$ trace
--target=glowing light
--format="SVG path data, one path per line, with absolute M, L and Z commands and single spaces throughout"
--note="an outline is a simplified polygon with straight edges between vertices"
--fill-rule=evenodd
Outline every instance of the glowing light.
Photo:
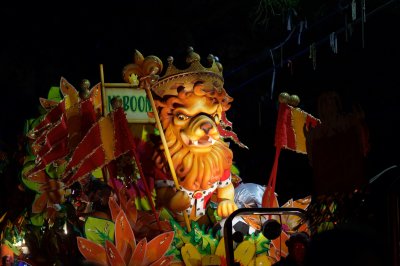
M 67 223 L 66 221 L 63 227 L 64 233 L 66 236 L 68 233 L 67 227 Z

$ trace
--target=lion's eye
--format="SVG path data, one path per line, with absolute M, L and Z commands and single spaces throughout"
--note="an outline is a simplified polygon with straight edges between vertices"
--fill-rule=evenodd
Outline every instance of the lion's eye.
M 179 114 L 181 113 L 177 114 L 177 118 L 182 121 L 187 120 L 189 117 L 183 114 Z

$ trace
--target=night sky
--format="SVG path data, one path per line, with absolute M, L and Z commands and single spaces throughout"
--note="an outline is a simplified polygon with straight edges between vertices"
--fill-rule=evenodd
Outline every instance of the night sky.
M 370 14 L 365 25 L 365 47 L 362 48 L 361 23 L 355 23 L 352 34 L 345 42 L 343 13 L 336 4 L 346 1 L 331 1 L 324 9 L 312 8 L 318 14 L 308 20 L 309 29 L 304 30 L 300 44 L 297 43 L 297 31 L 283 47 L 281 68 L 281 49 L 273 53 L 277 68 L 274 91 L 271 98 L 272 65 L 269 50 L 277 45 L 289 35 L 279 15 L 266 25 L 255 24 L 257 1 L 122 1 L 88 7 L 63 5 L 55 8 L 38 9 L 2 8 L 0 18 L 2 40 L 0 46 L 0 76 L 2 87 L 2 111 L 0 115 L 0 135 L 2 148 L 11 151 L 16 148 L 17 138 L 22 132 L 25 119 L 38 117 L 39 97 L 46 97 L 50 86 L 58 86 L 61 76 L 77 87 L 81 79 L 89 79 L 93 85 L 100 81 L 99 64 L 104 64 L 106 82 L 122 82 L 122 68 L 133 61 L 134 50 L 138 49 L 144 56 L 152 54 L 159 56 L 165 64 L 167 56 L 172 55 L 176 62 L 184 62 L 185 49 L 190 45 L 205 59 L 209 53 L 218 56 L 224 67 L 225 87 L 234 100 L 228 115 L 238 136 L 250 149 L 244 150 L 231 143 L 235 161 L 241 171 L 241 176 L 246 182 L 267 183 L 275 152 L 273 144 L 277 110 L 277 95 L 284 91 L 299 95 L 301 99 L 300 107 L 315 115 L 317 98 L 324 90 L 336 90 L 342 98 L 344 109 L 351 110 L 352 103 L 360 104 L 365 112 L 366 122 L 369 129 L 371 150 L 366 159 L 366 178 L 371 178 L 382 170 L 399 162 L 399 84 L 398 79 L 400 52 L 400 42 L 396 36 L 400 25 L 398 4 L 393 3 L 383 8 L 370 12 L 387 1 L 374 1 L 366 8 Z M 277 187 L 283 196 L 308 194 L 311 181 L 311 170 L 306 156 L 284 151 L 281 156 Z M 329 46 L 329 33 L 338 31 L 338 53 L 334 54 Z M 317 43 L 317 65 L 315 71 L 309 56 L 309 45 L 313 42 Z M 300 17 L 312 12 L 305 10 L 295 20 L 299 21 Z M 289 58 L 293 64 L 291 69 L 286 65 Z

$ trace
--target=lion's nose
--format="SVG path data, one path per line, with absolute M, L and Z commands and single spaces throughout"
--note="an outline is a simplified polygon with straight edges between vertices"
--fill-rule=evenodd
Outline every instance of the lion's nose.
M 213 125 L 209 122 L 205 122 L 201 124 L 200 128 L 207 134 L 209 133 L 209 132 L 213 127 Z

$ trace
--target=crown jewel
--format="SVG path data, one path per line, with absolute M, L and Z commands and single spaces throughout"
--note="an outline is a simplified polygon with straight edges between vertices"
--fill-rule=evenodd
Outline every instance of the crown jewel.
M 223 69 L 221 64 L 216 57 L 210 54 L 207 58 L 210 67 L 205 67 L 200 63 L 201 56 L 194 51 L 192 47 L 189 47 L 187 51 L 188 53 L 186 59 L 188 66 L 186 69 L 179 69 L 173 64 L 175 59 L 171 56 L 167 58 L 168 65 L 164 74 L 155 82 L 153 84 L 151 88 L 158 96 L 162 97 L 166 95 L 177 95 L 179 88 L 184 87 L 185 90 L 191 90 L 195 84 L 200 82 L 204 84 L 206 88 L 212 88 L 221 91 L 224 81 L 222 73 Z M 140 77 L 152 74 L 159 74 L 162 70 L 162 62 L 158 57 L 152 56 L 143 57 L 137 50 L 135 53 L 135 63 L 128 65 L 124 68 L 123 75 L 125 81 L 132 84 L 132 73 Z M 157 67 L 157 73 L 151 73 L 151 65 Z

